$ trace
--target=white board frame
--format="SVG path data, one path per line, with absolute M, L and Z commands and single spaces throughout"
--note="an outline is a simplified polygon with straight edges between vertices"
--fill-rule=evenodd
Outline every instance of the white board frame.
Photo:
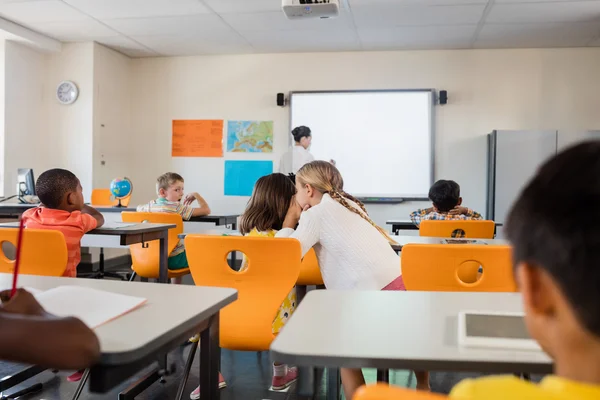
M 289 100 L 289 132 L 293 131 L 292 122 L 293 97 L 297 94 L 330 94 L 353 93 L 394 93 L 398 92 L 403 93 L 409 92 L 430 93 L 432 101 L 430 107 L 430 168 L 431 166 L 429 182 L 430 186 L 434 184 L 435 168 L 435 134 L 436 130 L 435 121 L 435 107 L 438 98 L 436 90 L 431 88 L 427 89 L 387 89 L 371 90 L 367 89 L 361 90 L 333 90 L 311 91 L 290 91 L 288 96 Z M 425 201 L 429 200 L 427 196 L 422 197 L 390 197 L 374 199 L 366 197 L 359 197 L 360 200 L 366 203 L 400 203 L 404 201 Z M 291 133 L 288 137 L 289 147 L 293 146 Z

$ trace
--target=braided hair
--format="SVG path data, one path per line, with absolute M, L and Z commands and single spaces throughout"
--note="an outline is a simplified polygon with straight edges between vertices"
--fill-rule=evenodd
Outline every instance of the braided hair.
M 325 161 L 314 161 L 304 165 L 298 172 L 295 179 L 302 184 L 310 184 L 316 190 L 324 194 L 329 194 L 332 199 L 336 201 L 348 210 L 358 215 L 379 231 L 391 244 L 397 244 L 386 231 L 380 227 L 370 218 L 366 209 L 363 203 L 343 190 L 343 180 L 339 171 L 333 164 Z M 358 207 L 358 209 L 348 202 L 354 202 Z

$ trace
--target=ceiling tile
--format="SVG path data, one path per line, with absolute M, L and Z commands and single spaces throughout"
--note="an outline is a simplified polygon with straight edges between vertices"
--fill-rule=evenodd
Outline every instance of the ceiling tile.
M 474 47 L 483 48 L 504 48 L 543 47 L 577 47 L 586 45 L 597 36 L 599 30 L 597 24 L 593 23 L 578 23 L 574 24 L 560 23 L 550 23 L 546 24 L 511 24 L 503 25 L 489 24 L 484 26 L 479 35 Z
M 534 23 L 557 22 L 581 22 L 600 21 L 600 1 L 579 1 L 577 2 L 561 2 L 539 3 L 509 4 L 495 4 L 492 8 L 486 19 L 486 23 Z
M 356 26 L 360 28 L 377 28 L 399 26 L 442 25 L 453 25 L 476 24 L 480 21 L 486 5 L 466 5 L 464 6 L 416 6 L 394 7 L 389 6 L 373 7 L 353 7 L 352 10 Z
M 156 56 L 159 54 L 134 41 L 124 36 L 114 36 L 97 40 L 95 41 L 121 53 L 135 58 L 144 57 L 149 57 Z
M 67 3 L 87 14 L 98 19 L 123 18 L 136 18 L 185 15 L 210 13 L 210 10 L 197 0 L 63 0 Z
M 244 54 L 253 50 L 246 40 L 235 32 L 231 30 L 217 34 L 213 32 L 198 33 L 193 35 L 167 35 L 145 36 L 132 36 L 131 38 L 162 55 L 191 55 L 195 51 L 199 54 L 224 54 L 235 53 L 237 50 Z
M 477 4 L 486 4 L 490 0 L 349 0 L 350 7 L 359 6 L 379 6 L 383 5 L 388 6 L 394 6 L 417 5 L 425 6 L 436 5 L 454 5 Z
M 41 33 L 59 40 L 62 41 L 90 41 L 105 37 L 116 36 L 119 34 L 118 33 L 95 20 L 86 16 L 86 20 L 66 22 L 58 22 L 40 23 L 35 25 L 35 30 Z
M 187 36 L 195 33 L 227 31 L 232 30 L 223 21 L 220 17 L 214 14 L 206 14 L 202 15 L 198 15 L 152 18 L 126 19 L 108 19 L 102 21 L 124 35 L 131 36 L 142 36 L 153 35 L 174 36 L 178 35 Z
M 251 44 L 257 52 L 307 52 L 330 51 L 355 51 L 360 50 L 360 44 L 358 38 L 353 30 L 347 30 L 341 29 L 325 33 L 321 31 L 280 31 L 276 32 L 260 31 L 245 32 L 244 36 Z
M 342 13 L 339 17 L 330 19 L 319 19 L 293 20 L 288 20 L 282 11 L 277 12 L 272 12 L 252 14 L 225 14 L 221 16 L 232 28 L 238 31 L 295 30 L 323 30 L 348 29 L 353 27 L 353 23 L 351 17 L 348 13 Z
M 46 1 L 24 2 L 0 4 L 0 15 L 5 18 L 24 25 L 30 25 L 39 23 L 56 22 L 66 22 L 87 20 L 87 16 L 79 12 L 61 1 L 55 0 L 48 0 Z
M 438 48 L 459 47 L 463 48 L 469 47 L 478 25 L 468 25 L 456 26 L 452 26 L 409 27 L 400 27 L 377 29 L 359 29 L 359 36 L 364 49 L 369 50 L 417 48 Z
M 204 0 L 204 3 L 208 5 L 213 11 L 219 14 L 234 13 L 257 13 L 262 12 L 277 11 L 281 12 L 281 0 Z

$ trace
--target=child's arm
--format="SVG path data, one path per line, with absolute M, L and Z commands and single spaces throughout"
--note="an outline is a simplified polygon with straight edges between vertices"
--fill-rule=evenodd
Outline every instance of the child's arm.
M 298 203 L 293 199 L 284 221 L 282 229 L 276 234 L 276 237 L 288 237 L 295 238 L 301 243 L 302 253 L 302 258 L 319 241 L 320 235 L 320 229 L 319 222 L 315 216 L 308 213 L 307 212 L 300 222 L 302 210 Z
M 61 369 L 81 369 L 89 367 L 99 358 L 100 352 L 99 342 L 94 332 L 78 319 L 70 317 L 66 318 L 59 318 L 46 313 L 32 295 L 21 288 L 14 297 L 10 299 L 10 290 L 0 293 L 4 303 L 0 308 L 0 323 L 2 327 L 0 331 L 0 359 L 32 364 Z M 39 336 L 43 331 L 43 339 Z
M 102 214 L 94 208 L 88 205 L 84 205 L 82 210 L 81 211 L 82 214 L 87 214 L 94 218 L 95 219 L 97 223 L 96 228 L 102 227 L 101 226 L 105 223 L 104 218 Z
M 414 225 L 419 226 L 423 217 L 433 211 L 433 208 L 429 208 L 425 209 L 419 209 L 415 211 L 410 214 L 410 218 Z
M 464 215 L 470 218 L 475 220 L 479 220 L 483 219 L 482 215 L 475 211 L 471 209 L 464 207 L 460 206 L 455 208 L 448 213 L 451 215 Z
M 208 204 L 204 198 L 198 193 L 193 193 L 189 195 L 194 197 L 200 206 L 201 207 L 193 208 L 192 215 L 193 216 L 205 216 L 210 214 L 211 210 Z

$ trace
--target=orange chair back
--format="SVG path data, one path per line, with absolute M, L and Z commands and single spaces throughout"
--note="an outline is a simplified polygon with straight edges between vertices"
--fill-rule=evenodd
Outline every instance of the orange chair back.
M 114 198 L 110 190 L 111 189 L 92 189 L 91 202 L 92 206 L 114 206 L 120 202 Z M 121 206 L 128 206 L 130 202 L 131 195 L 121 199 Z
M 409 389 L 390 386 L 382 383 L 369 385 L 359 388 L 353 398 L 353 400 L 440 400 L 449 398 L 444 395 L 421 391 L 417 391 L 413 389 Z
M 402 247 L 401 258 L 403 279 L 407 290 L 426 291 L 460 291 L 483 292 L 516 292 L 517 288 L 513 274 L 511 254 L 511 247 L 507 246 L 475 245 L 433 245 L 409 244 Z M 480 277 L 478 273 L 481 266 L 483 270 Z
M 68 253 L 66 243 L 64 236 L 60 231 L 52 230 L 25 229 L 23 233 L 23 246 L 21 250 L 21 261 L 19 273 L 29 275 L 52 276 L 62 276 L 66 270 L 68 259 Z M 0 243 L 4 249 L 5 243 L 10 243 L 16 247 L 17 245 L 18 229 L 10 229 L 0 229 Z M 0 254 L 0 272 L 5 273 L 13 273 L 15 265 L 15 261 L 7 258 L 3 250 Z
M 320 269 L 316 255 L 314 249 L 311 249 L 304 257 L 301 263 L 301 267 L 300 272 L 297 283 L 299 285 L 322 285 L 324 284 Z
M 160 263 L 159 256 L 160 252 L 159 245 L 159 240 L 146 242 L 147 248 L 140 243 L 129 246 L 132 259 L 132 269 L 140 276 L 146 278 L 155 279 L 159 277 L 159 267 Z M 167 213 L 127 212 L 121 212 L 123 222 L 130 223 L 141 223 L 145 222 L 152 223 L 175 224 L 175 228 L 169 229 L 168 234 L 168 248 L 169 254 L 173 251 L 179 241 L 178 235 L 183 233 L 183 223 L 182 218 L 179 214 Z M 169 271 L 169 277 L 184 275 L 188 273 L 188 269 L 183 270 Z
M 494 238 L 495 222 L 490 220 L 450 220 L 446 221 L 432 220 L 425 220 L 420 223 L 419 236 L 436 237 L 442 237 L 446 238 L 457 237 L 488 239 Z
M 238 300 L 220 311 L 220 346 L 231 350 L 262 351 L 268 350 L 275 336 L 272 332 L 272 323 L 282 303 L 297 281 L 299 275 L 301 259 L 301 244 L 295 239 L 256 237 L 228 237 L 205 235 L 187 235 L 185 239 L 186 251 L 191 273 L 196 285 L 235 288 L 238 292 Z M 233 251 L 242 251 L 248 261 L 248 267 L 241 272 L 232 270 L 227 262 L 227 255 Z

